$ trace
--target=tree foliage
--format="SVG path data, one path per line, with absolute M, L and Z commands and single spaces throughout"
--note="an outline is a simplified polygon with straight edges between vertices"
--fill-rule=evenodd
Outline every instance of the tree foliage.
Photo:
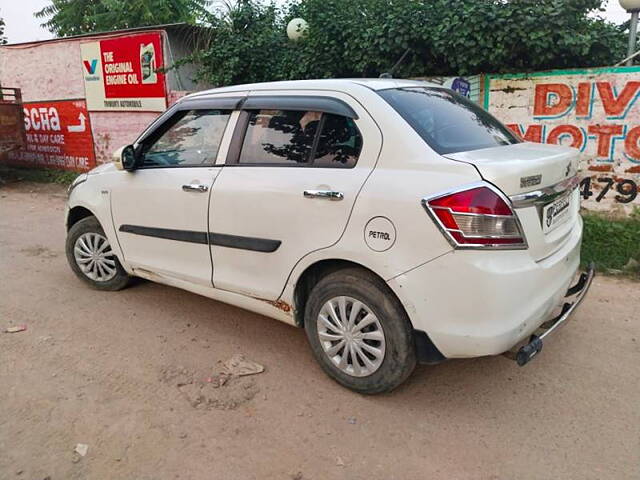
M 51 0 L 51 3 L 35 14 L 36 18 L 44 20 L 43 27 L 49 30 L 57 36 L 67 36 L 120 29 L 183 22 L 193 23 L 207 14 L 206 10 L 209 0 Z
M 408 48 L 409 52 L 394 76 L 429 76 L 514 71 L 529 71 L 558 68 L 611 65 L 624 56 L 626 38 L 621 28 L 597 16 L 603 0 L 292 0 L 282 8 L 249 0 L 237 0 L 204 20 L 211 28 L 209 47 L 196 55 L 202 79 L 214 85 L 285 79 L 376 76 L 390 69 Z M 285 33 L 287 21 L 295 17 L 302 17 L 310 24 L 305 38 L 297 42 L 288 41 Z
M 45 21 L 43 25 L 59 36 L 176 22 L 195 23 L 207 28 L 205 47 L 197 50 L 190 59 L 198 64 L 200 79 L 215 86 L 239 83 L 286 79 L 377 76 L 389 70 L 404 53 L 408 52 L 394 76 L 412 76 L 465 75 L 484 72 L 531 71 L 557 68 L 611 65 L 624 57 L 626 41 L 624 26 L 616 26 L 598 16 L 604 0 L 290 0 L 283 6 L 256 0 L 225 0 L 213 2 L 206 0 L 50 0 L 51 4 L 35 15 Z M 288 41 L 285 31 L 287 22 L 294 17 L 303 17 L 310 24 L 305 37 L 297 42 Z M 206 8 L 212 4 L 218 7 L 211 11 Z
M 283 67 L 286 57 L 288 42 L 283 29 L 286 25 L 284 12 L 272 4 L 257 3 L 249 0 L 242 0 L 235 3 L 228 2 L 219 10 L 207 16 L 205 23 L 209 28 L 207 38 L 207 47 L 195 52 L 191 59 L 200 65 L 200 77 L 214 85 L 222 85 L 280 79 L 285 78 Z
M 0 17 L 0 45 L 8 43 L 7 42 L 7 40 L 4 34 L 5 24 L 4 18 Z

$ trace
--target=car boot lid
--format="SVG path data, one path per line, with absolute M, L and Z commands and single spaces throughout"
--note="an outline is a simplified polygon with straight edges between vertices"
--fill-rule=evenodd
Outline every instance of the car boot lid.
M 559 183 L 576 174 L 579 160 L 579 150 L 564 146 L 525 142 L 521 143 L 471 151 L 446 154 L 446 158 L 467 163 L 474 165 L 483 178 L 500 188 L 506 195 L 511 196 L 551 186 Z

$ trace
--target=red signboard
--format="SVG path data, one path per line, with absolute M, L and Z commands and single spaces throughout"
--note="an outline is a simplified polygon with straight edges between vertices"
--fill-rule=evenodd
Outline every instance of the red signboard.
M 89 111 L 163 111 L 166 107 L 166 89 L 165 74 L 161 71 L 164 66 L 163 39 L 161 33 L 145 33 L 116 37 L 82 44 L 81 48 L 86 97 Z
M 109 39 L 100 41 L 101 58 L 106 98 L 138 98 L 165 97 L 164 74 L 155 70 L 163 66 L 163 60 L 160 34 L 147 34 L 126 37 Z
M 25 165 L 34 165 L 46 167 L 80 171 L 85 171 L 95 167 L 95 159 L 93 139 L 85 100 L 69 100 L 67 101 L 34 102 L 24 103 L 24 122 L 26 134 L 26 145 L 24 149 L 10 152 L 8 157 L 10 162 Z

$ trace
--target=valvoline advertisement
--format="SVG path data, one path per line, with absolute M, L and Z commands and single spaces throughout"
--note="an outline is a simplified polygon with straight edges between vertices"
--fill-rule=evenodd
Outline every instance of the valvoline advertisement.
M 89 42 L 81 44 L 82 64 L 88 111 L 163 111 L 166 107 L 166 87 L 165 74 L 161 71 L 164 65 L 162 34 L 155 32 L 115 37 L 93 42 Z

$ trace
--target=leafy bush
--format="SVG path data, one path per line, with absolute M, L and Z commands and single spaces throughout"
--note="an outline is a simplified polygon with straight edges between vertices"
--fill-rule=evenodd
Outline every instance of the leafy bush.
M 208 28 L 206 47 L 193 52 L 193 60 L 200 64 L 199 79 L 216 86 L 274 80 L 337 77 L 376 77 L 389 70 L 407 52 L 405 59 L 393 75 L 400 77 L 463 75 L 487 72 L 506 72 L 531 71 L 557 68 L 611 65 L 625 56 L 626 36 L 622 26 L 616 26 L 593 14 L 602 10 L 603 0 L 292 0 L 282 6 L 254 0 L 51 0 L 36 16 L 51 31 L 62 36 L 174 22 L 187 22 Z M 295 17 L 302 17 L 310 24 L 306 37 L 298 42 L 290 42 L 285 34 L 287 22 Z
M 506 72 L 531 71 L 557 68 L 611 65 L 625 56 L 626 36 L 622 28 L 593 15 L 601 9 L 602 0 L 362 0 L 292 0 L 282 8 L 252 0 L 238 0 L 227 3 L 203 22 L 211 27 L 209 45 L 195 56 L 200 66 L 200 79 L 217 86 L 271 80 L 340 77 L 376 77 L 389 70 L 405 52 L 410 51 L 393 76 L 404 77 L 470 74 L 486 72 Z M 296 42 L 288 41 L 285 33 L 287 22 L 294 17 L 302 17 L 310 24 L 305 38 Z
M 615 270 L 631 270 L 638 274 L 637 265 L 634 265 L 634 261 L 640 261 L 640 214 L 636 212 L 627 219 L 613 219 L 601 214 L 591 213 L 583 214 L 584 224 L 584 233 L 582 251 L 582 261 L 585 265 L 593 261 L 600 271 Z
M 27 181 L 41 183 L 54 183 L 64 185 L 68 185 L 80 174 L 77 172 L 68 171 L 53 169 L 25 167 L 16 167 L 0 165 L 0 185 L 6 182 Z

